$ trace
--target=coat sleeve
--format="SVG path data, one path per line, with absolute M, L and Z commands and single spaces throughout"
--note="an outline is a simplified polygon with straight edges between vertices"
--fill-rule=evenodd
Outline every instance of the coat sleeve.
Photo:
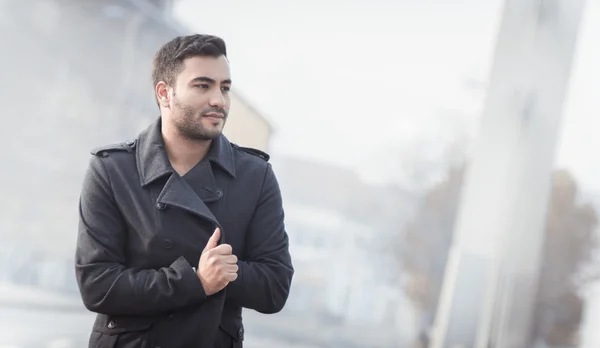
M 227 286 L 227 296 L 241 306 L 267 314 L 276 313 L 282 310 L 288 298 L 294 271 L 289 250 L 289 243 L 284 224 L 284 213 L 281 194 L 277 180 L 270 164 L 268 164 L 259 201 L 247 232 L 246 247 L 246 258 L 238 262 L 239 269 L 238 278 Z
M 126 257 L 127 225 L 115 201 L 109 175 L 103 163 L 104 159 L 93 156 L 84 178 L 79 205 L 79 226 L 75 256 L 75 265 L 76 277 L 84 305 L 93 312 L 111 315 L 148 315 L 168 312 L 192 304 L 198 304 L 207 298 L 199 279 L 189 263 L 182 256 L 168 267 L 157 269 L 137 269 L 125 267 Z

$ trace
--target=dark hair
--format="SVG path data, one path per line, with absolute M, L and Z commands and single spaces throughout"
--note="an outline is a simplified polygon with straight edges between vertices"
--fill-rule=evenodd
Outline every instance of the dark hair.
M 154 88 L 161 80 L 168 84 L 173 85 L 177 76 L 182 69 L 184 60 L 191 57 L 200 56 L 208 56 L 215 57 L 223 56 L 227 57 L 226 50 L 226 46 L 224 40 L 216 36 L 201 34 L 194 34 L 196 35 L 179 36 L 164 44 L 156 53 L 153 60 L 152 79 Z

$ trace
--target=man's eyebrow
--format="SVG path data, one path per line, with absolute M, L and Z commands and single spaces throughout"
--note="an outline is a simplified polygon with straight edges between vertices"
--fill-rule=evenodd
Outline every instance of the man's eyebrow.
M 205 76 L 195 77 L 191 82 L 193 83 L 196 82 L 204 82 L 212 84 L 214 84 L 217 82 L 213 79 Z M 231 79 L 228 79 L 221 81 L 221 84 L 230 84 L 232 83 Z

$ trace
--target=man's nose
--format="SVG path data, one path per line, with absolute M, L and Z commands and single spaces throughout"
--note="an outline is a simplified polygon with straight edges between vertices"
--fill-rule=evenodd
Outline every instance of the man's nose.
M 220 91 L 213 93 L 210 100 L 210 105 L 214 107 L 219 107 L 221 108 L 225 106 L 225 98 L 222 92 Z

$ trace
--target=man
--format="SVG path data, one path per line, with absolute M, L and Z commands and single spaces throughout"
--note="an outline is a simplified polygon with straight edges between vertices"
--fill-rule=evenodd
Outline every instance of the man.
M 240 147 L 229 142 L 222 133 L 229 111 L 231 79 L 225 44 L 221 38 L 207 35 L 191 35 L 174 39 L 160 48 L 154 59 L 152 78 L 161 116 L 134 140 L 95 149 L 84 180 L 80 201 L 80 221 L 76 253 L 76 275 L 84 305 L 91 311 L 98 313 L 90 339 L 90 347 L 158 347 L 165 348 L 188 347 L 243 347 L 242 306 L 265 314 L 279 312 L 287 300 L 293 274 L 279 186 L 266 154 L 258 150 Z

